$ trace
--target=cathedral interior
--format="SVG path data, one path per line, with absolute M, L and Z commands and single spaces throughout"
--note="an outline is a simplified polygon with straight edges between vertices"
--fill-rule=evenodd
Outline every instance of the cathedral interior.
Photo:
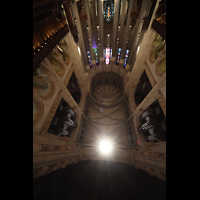
M 166 199 L 166 0 L 33 0 L 33 199 L 64 199 L 77 200 L 85 199 L 89 200 L 104 199 Z

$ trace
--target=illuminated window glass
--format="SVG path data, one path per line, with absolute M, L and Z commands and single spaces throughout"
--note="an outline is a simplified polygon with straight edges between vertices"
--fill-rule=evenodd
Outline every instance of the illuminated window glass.
M 96 61 L 96 65 L 98 65 L 98 51 L 96 47 L 94 50 L 95 59 Z
M 108 47 L 107 46 L 106 50 L 105 63 L 108 65 L 110 61 L 110 48 Z
M 90 69 L 92 67 L 91 62 L 91 60 L 90 51 L 87 51 L 88 61 L 89 59 L 89 63 Z
M 126 66 L 129 54 L 129 50 L 126 50 L 125 59 L 124 68 Z
M 105 0 L 107 1 L 103 1 L 103 13 L 104 19 L 107 23 L 112 21 L 114 14 L 114 0 Z
M 117 66 L 119 63 L 119 59 L 120 61 L 122 49 L 120 48 L 118 48 L 117 60 L 117 64 L 116 62 Z

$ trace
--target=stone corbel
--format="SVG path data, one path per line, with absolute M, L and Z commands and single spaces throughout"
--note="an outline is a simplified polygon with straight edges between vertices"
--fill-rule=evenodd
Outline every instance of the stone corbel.
M 125 71 L 128 73 L 130 69 L 130 65 L 128 63 L 125 67 Z
M 119 68 L 124 68 L 125 59 L 124 61 L 124 59 L 120 59 L 119 62 Z
M 86 71 L 89 72 L 90 70 L 90 66 L 88 64 L 86 67 Z
M 104 60 L 104 57 L 100 57 L 100 64 L 103 69 Z

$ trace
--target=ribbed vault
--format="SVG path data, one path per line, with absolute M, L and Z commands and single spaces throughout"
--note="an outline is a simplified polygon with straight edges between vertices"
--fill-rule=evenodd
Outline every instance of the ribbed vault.
M 84 143 L 94 145 L 96 145 L 101 138 L 105 136 L 111 138 L 116 147 L 121 148 L 129 148 L 130 146 L 127 137 L 127 133 L 126 128 L 127 118 L 125 115 L 125 109 L 127 97 L 123 95 L 124 91 L 124 87 L 123 80 L 121 76 L 115 73 L 111 72 L 103 72 L 96 75 L 92 78 L 91 85 L 91 95 L 88 96 L 88 101 L 87 105 L 89 108 L 86 139 L 85 137 Z

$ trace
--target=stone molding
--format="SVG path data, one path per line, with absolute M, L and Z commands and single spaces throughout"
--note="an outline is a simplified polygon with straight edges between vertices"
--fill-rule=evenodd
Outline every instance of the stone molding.
M 43 114 L 44 110 L 44 106 L 43 101 L 36 90 L 34 88 L 33 90 L 33 101 L 34 105 L 33 105 L 35 109 L 35 111 L 33 117 L 33 126 L 35 126 L 41 118 Z

